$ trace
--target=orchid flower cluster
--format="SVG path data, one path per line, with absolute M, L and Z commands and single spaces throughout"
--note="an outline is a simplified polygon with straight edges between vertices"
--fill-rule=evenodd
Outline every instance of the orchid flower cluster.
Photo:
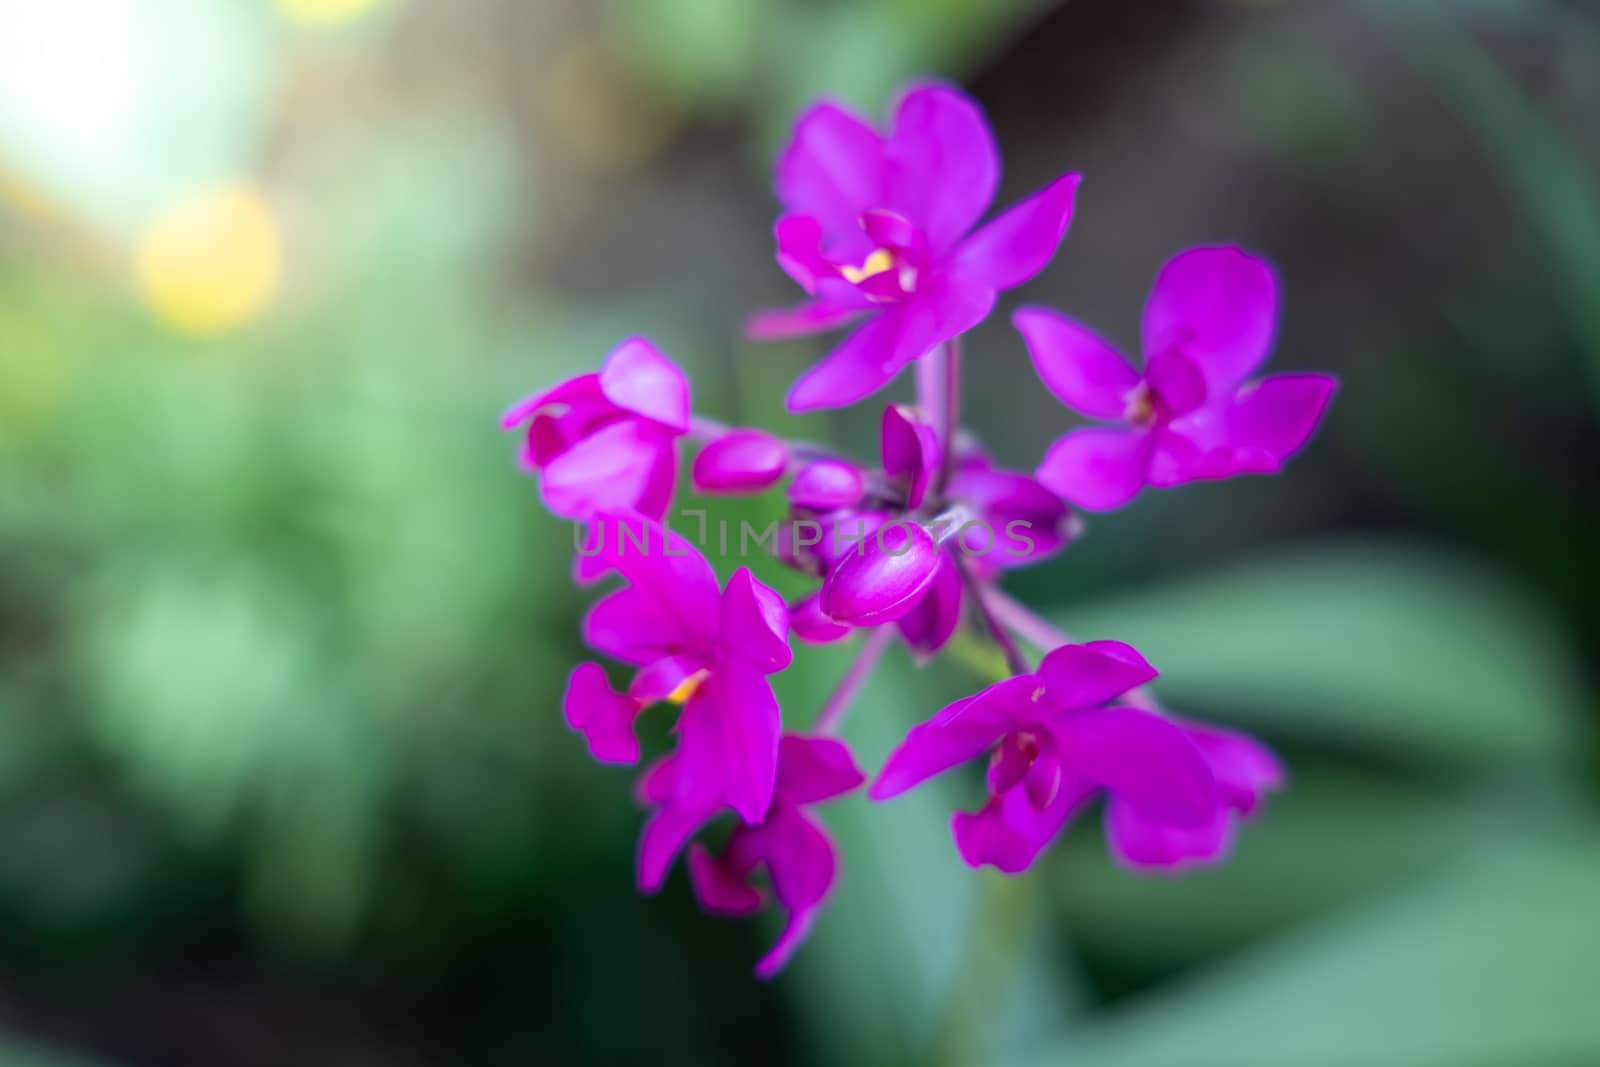
M 960 337 L 989 316 L 999 292 L 1024 284 L 1051 261 L 1070 224 L 1080 176 L 1068 173 L 980 226 L 995 194 L 1000 168 L 991 132 L 977 104 L 952 87 L 925 84 L 902 96 L 886 132 L 831 102 L 804 112 L 776 163 L 776 260 L 807 296 L 797 307 L 753 315 L 747 329 L 758 340 L 853 327 L 840 345 L 796 381 L 786 403 L 791 412 L 849 406 L 877 392 L 914 364 L 918 403 L 883 409 L 878 463 L 864 465 L 828 449 L 694 415 L 687 376 L 645 338 L 623 341 L 596 371 L 561 383 L 514 406 L 504 425 L 523 434 L 521 458 L 551 512 L 581 525 L 573 575 L 580 586 L 621 579 L 585 616 L 582 638 L 592 650 L 634 671 L 620 689 L 597 661 L 574 669 L 563 700 L 566 721 L 601 763 L 637 764 L 636 719 L 652 705 L 676 705 L 675 750 L 642 772 L 636 796 L 648 812 L 637 855 L 638 886 L 654 893 L 686 846 L 689 883 L 705 911 L 742 917 L 772 901 L 787 914 L 781 938 L 755 969 L 764 978 L 781 969 L 808 933 L 837 876 L 838 854 L 813 809 L 868 783 L 838 729 L 886 646 L 898 639 L 922 662 L 941 652 L 964 622 L 1003 653 L 1009 676 L 953 703 L 911 730 L 867 787 L 873 801 L 887 801 L 940 773 L 984 759 L 986 797 L 950 820 L 956 851 L 969 866 L 1024 872 L 1077 814 L 1103 800 L 1106 841 L 1116 860 L 1133 869 L 1175 870 L 1216 861 L 1226 853 L 1236 828 L 1286 776 L 1278 759 L 1253 738 L 1170 715 L 1148 690 L 1158 672 L 1129 644 L 1069 639 L 1000 588 L 1004 574 L 1062 553 L 1082 527 L 1078 514 L 1120 508 L 1148 488 L 1278 470 L 1312 435 L 1336 387 L 1327 374 L 1257 375 L 1275 336 L 1278 284 L 1266 263 L 1232 246 L 1188 249 L 1161 268 L 1144 310 L 1142 371 L 1088 327 L 1049 308 L 1023 307 L 1013 316 L 1042 384 L 1066 407 L 1097 422 L 1061 435 L 1032 474 L 998 467 L 960 422 Z M 790 604 L 742 567 L 724 585 L 694 543 L 667 527 L 685 441 L 697 444 L 690 481 L 703 494 L 758 493 L 786 482 L 791 519 L 769 547 L 777 559 L 816 580 L 812 593 Z M 850 640 L 863 630 L 860 652 L 807 732 L 787 728 L 769 679 L 791 665 L 791 637 L 811 644 Z M 734 822 L 717 852 L 693 841 L 717 821 Z

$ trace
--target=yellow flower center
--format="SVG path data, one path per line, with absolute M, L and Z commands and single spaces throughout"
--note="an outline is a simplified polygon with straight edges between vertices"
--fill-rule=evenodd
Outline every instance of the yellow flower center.
M 859 267 L 844 266 L 840 268 L 841 275 L 852 284 L 858 284 L 865 279 L 891 270 L 895 266 L 894 254 L 888 248 L 878 248 L 869 255 Z
M 702 669 L 689 676 L 672 691 L 666 698 L 668 702 L 681 706 L 687 703 L 696 693 L 708 676 L 708 672 Z

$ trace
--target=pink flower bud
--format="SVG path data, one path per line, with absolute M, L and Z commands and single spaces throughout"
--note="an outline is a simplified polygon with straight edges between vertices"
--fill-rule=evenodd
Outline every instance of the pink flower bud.
M 697 456 L 693 465 L 693 481 L 697 490 L 704 492 L 736 493 L 758 491 L 772 485 L 784 475 L 788 461 L 788 446 L 780 439 L 755 429 L 737 429 L 706 445 Z
M 891 622 L 912 610 L 933 582 L 940 563 L 940 549 L 921 525 L 897 521 L 883 527 L 840 560 L 827 577 L 821 591 L 822 610 L 834 620 L 858 626 Z

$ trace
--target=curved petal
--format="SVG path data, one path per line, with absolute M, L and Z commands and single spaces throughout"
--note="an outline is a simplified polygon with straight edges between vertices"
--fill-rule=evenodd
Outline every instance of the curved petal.
M 721 590 L 712 566 L 688 540 L 657 521 L 638 515 L 610 513 L 595 516 L 591 526 L 592 546 L 597 554 L 588 561 L 587 574 L 602 568 L 619 572 L 638 594 L 642 608 L 651 618 L 678 628 L 677 650 L 684 651 L 714 643 L 721 611 Z
M 1068 408 L 1085 415 L 1099 418 L 1121 420 L 1127 411 L 1129 394 L 1139 385 L 1140 376 L 1111 345 L 1086 327 L 1051 309 L 1030 306 L 1019 308 L 1013 315 L 1013 325 L 1022 334 L 1033 365 L 1042 382 L 1055 398 Z
M 563 701 L 564 715 L 570 728 L 583 734 L 593 757 L 603 763 L 632 764 L 637 762 L 640 752 L 633 726 L 644 705 L 626 695 L 613 690 L 602 667 L 594 662 L 581 663 L 571 672 Z
M 1337 378 L 1321 374 L 1287 374 L 1273 376 L 1243 388 L 1228 407 L 1225 418 L 1228 442 L 1236 448 L 1267 453 L 1281 463 L 1306 443 L 1318 425 L 1337 387 Z
M 849 792 L 863 784 L 866 778 L 856 764 L 847 745 L 837 739 L 786 734 L 781 738 L 776 791 L 787 801 L 796 804 L 811 804 L 825 801 Z
M 540 493 L 547 508 L 556 515 L 572 519 L 586 519 L 601 511 L 630 510 L 653 493 L 654 476 L 662 446 L 661 434 L 638 420 L 628 419 L 614 423 L 577 442 L 546 464 L 540 482 Z
M 889 404 L 885 409 L 880 424 L 880 447 L 883 473 L 906 488 L 906 508 L 913 510 L 920 506 L 939 459 L 939 449 L 936 435 L 916 418 L 916 412 L 898 404 Z
M 762 829 L 767 836 L 765 859 L 775 896 L 782 905 L 791 910 L 813 908 L 825 898 L 832 884 L 837 867 L 836 855 L 832 843 L 819 825 L 793 805 L 783 805 L 775 808 L 769 821 Z
M 1019 874 L 1029 869 L 1037 857 L 1059 834 L 1068 821 L 1093 794 L 1093 786 L 1081 780 L 1063 780 L 1050 803 L 1042 809 L 1034 808 L 1023 789 L 1013 789 L 1000 796 L 991 797 L 988 803 L 976 813 L 955 812 L 951 820 L 951 830 L 958 852 L 965 863 L 974 869 L 989 865 L 1007 874 Z
M 1148 437 L 1140 432 L 1096 427 L 1084 427 L 1067 433 L 1050 447 L 1036 473 L 1039 482 L 1072 504 L 1090 511 L 1104 511 L 1121 507 L 1136 497 L 1146 481 L 1149 458 Z
M 735 493 L 754 492 L 767 488 L 782 478 L 787 468 L 790 448 L 783 440 L 757 429 L 736 429 L 707 444 L 696 456 L 692 470 L 693 484 L 698 491 L 712 493 Z
M 785 669 L 793 659 L 788 640 L 790 619 L 787 606 L 780 595 L 755 579 L 748 568 L 740 568 L 730 579 L 723 595 L 720 626 L 721 647 L 763 673 L 770 674 Z
M 1216 780 L 1201 752 L 1181 726 L 1156 713 L 1137 708 L 1111 707 L 1062 716 L 1051 724 L 1063 762 L 1077 774 L 1101 786 L 1133 806 L 1145 819 L 1194 828 L 1210 821 L 1220 804 Z
M 854 631 L 851 627 L 834 621 L 822 611 L 819 593 L 801 599 L 790 606 L 790 617 L 793 634 L 809 644 L 826 644 L 835 642 L 847 637 Z
M 844 342 L 798 380 L 787 398 L 787 409 L 794 413 L 853 404 L 887 385 L 906 364 L 919 358 L 947 340 L 974 327 L 986 317 L 996 298 L 993 289 L 969 280 L 949 277 L 933 282 L 902 303 L 892 305 L 856 329 Z
M 1037 684 L 1031 676 L 1006 680 L 949 705 L 933 718 L 913 728 L 889 757 L 869 791 L 870 798 L 876 801 L 887 800 L 948 769 L 976 758 L 1012 730 L 1014 723 L 1013 706 Z
M 920 658 L 930 657 L 944 647 L 959 625 L 964 594 L 963 584 L 959 570 L 950 552 L 942 552 L 931 583 L 912 608 L 895 622 L 913 655 Z
M 1232 820 L 1225 808 L 1218 808 L 1211 818 L 1196 826 L 1185 826 L 1162 822 L 1145 817 L 1133 805 L 1118 797 L 1114 797 L 1106 804 L 1105 823 L 1107 840 L 1113 855 L 1123 866 L 1138 870 L 1175 871 L 1190 867 L 1208 865 L 1225 858 L 1232 845 Z
M 704 665 L 693 657 L 679 656 L 667 656 L 645 666 L 636 673 L 628 688 L 628 696 L 644 705 L 649 705 L 670 700 L 684 692 L 686 684 L 699 684 L 696 676 L 704 669 Z
M 865 121 L 831 101 L 813 106 L 796 121 L 792 138 L 778 158 L 775 168 L 776 195 L 788 213 L 816 217 L 827 233 L 831 253 L 866 255 L 870 243 L 857 224 L 865 210 L 881 205 L 883 198 L 884 145 L 882 136 Z
M 1262 743 L 1245 734 L 1212 726 L 1203 726 L 1190 723 L 1183 726 L 1200 749 L 1224 793 L 1227 804 L 1242 814 L 1252 814 L 1265 793 L 1282 787 L 1287 779 L 1287 772 L 1280 760 Z
M 826 298 L 818 298 L 794 307 L 762 310 L 748 317 L 744 327 L 745 336 L 756 341 L 776 340 L 831 331 L 847 325 L 860 316 L 865 309 L 857 306 L 840 305 Z
M 709 818 L 714 807 L 691 807 L 670 802 L 656 811 L 647 821 L 641 832 L 636 860 L 636 880 L 639 891 L 649 894 L 657 892 L 663 883 L 674 859 L 683 846 Z
M 1174 349 L 1183 352 L 1206 377 L 1209 396 L 1227 396 L 1266 360 L 1276 329 L 1278 294 L 1277 281 L 1269 265 L 1234 246 L 1194 248 L 1179 254 L 1162 267 L 1150 294 L 1143 316 L 1143 344 L 1147 361 Z
M 1028 281 L 1049 264 L 1070 226 L 1080 175 L 1067 173 L 1038 192 L 1016 204 L 985 225 L 960 245 L 953 258 L 951 271 L 981 280 L 997 290 L 1007 290 Z
M 900 358 L 897 342 L 901 326 L 899 308 L 891 308 L 868 319 L 827 355 L 798 379 L 788 394 L 786 406 L 791 413 L 801 413 L 815 409 L 844 407 L 863 399 L 887 385 L 909 360 Z
M 1158 673 L 1135 648 L 1117 641 L 1094 641 L 1086 643 L 1062 646 L 1048 653 L 1042 661 L 1038 672 L 1046 688 L 1048 700 L 1052 709 L 1073 711 L 1097 707 L 1157 678 Z
M 766 679 L 756 669 L 732 658 L 723 661 L 686 707 L 679 777 L 704 767 L 707 756 L 721 765 L 705 774 L 708 780 L 720 777 L 725 786 L 725 801 L 749 824 L 758 824 L 768 813 L 774 792 L 781 722 L 779 704 Z M 705 714 L 693 706 L 703 701 L 715 718 L 716 750 L 699 753 L 695 762 L 689 766 L 689 713 L 693 708 L 699 716 Z
M 585 614 L 581 624 L 581 638 L 588 647 L 620 661 L 642 667 L 686 651 L 684 634 L 676 619 L 661 616 L 650 601 L 635 589 L 625 588 L 610 593 L 595 602 Z
M 700 908 L 709 913 L 736 917 L 752 914 L 760 909 L 763 901 L 760 893 L 746 883 L 745 879 L 749 872 L 737 870 L 723 858 L 714 857 L 702 845 L 696 845 L 690 851 L 688 860 L 691 885 Z
M 609 354 L 600 372 L 599 385 L 606 398 L 618 407 L 659 424 L 679 434 L 688 433 L 690 410 L 690 388 L 687 376 L 646 338 L 636 337 L 626 340 Z
M 912 220 L 921 229 L 935 255 L 945 252 L 978 221 L 992 202 L 999 179 L 1000 163 L 992 132 L 978 104 L 957 89 L 944 85 L 927 85 L 909 91 L 900 101 L 894 117 L 892 132 L 884 148 L 885 172 L 885 205 Z

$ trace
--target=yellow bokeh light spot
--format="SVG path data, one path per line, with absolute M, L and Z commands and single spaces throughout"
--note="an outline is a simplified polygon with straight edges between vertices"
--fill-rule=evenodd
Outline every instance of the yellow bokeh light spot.
M 285 17 L 294 22 L 318 26 L 331 26 L 352 20 L 378 4 L 383 0 L 278 0 L 278 7 Z
M 272 210 L 257 188 L 244 184 L 230 184 L 200 190 L 155 219 L 142 234 L 138 247 L 137 270 L 142 291 L 152 311 L 167 325 L 182 332 L 199 335 L 220 335 L 258 318 L 276 292 L 282 271 L 281 237 Z

